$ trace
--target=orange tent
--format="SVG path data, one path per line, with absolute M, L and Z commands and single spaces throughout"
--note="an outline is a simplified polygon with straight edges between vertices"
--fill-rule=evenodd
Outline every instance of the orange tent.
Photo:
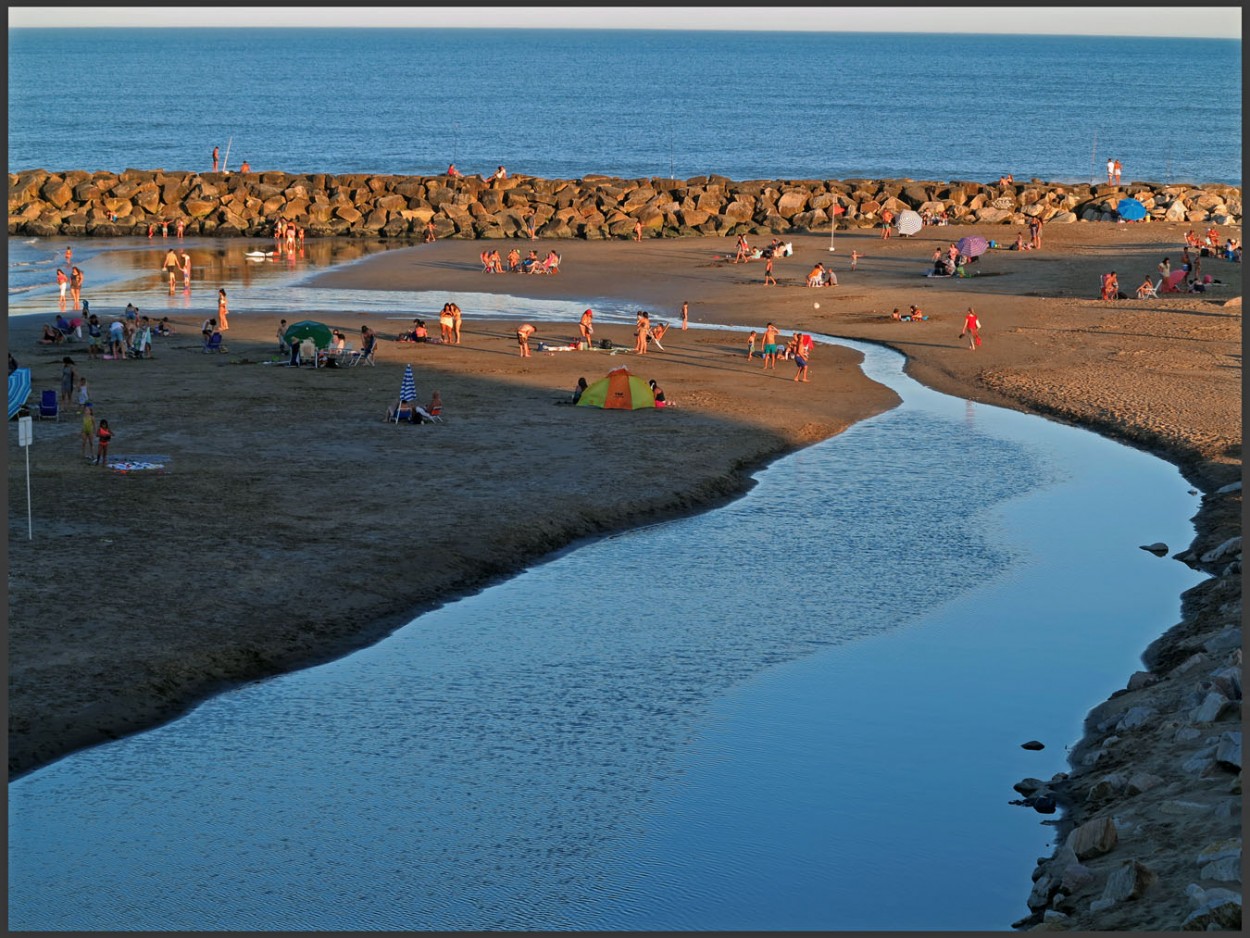
M 605 377 L 590 384 L 582 394 L 577 406 L 590 406 L 608 409 L 638 409 L 655 407 L 655 397 L 648 384 L 642 379 L 633 375 L 623 366 L 609 372 Z

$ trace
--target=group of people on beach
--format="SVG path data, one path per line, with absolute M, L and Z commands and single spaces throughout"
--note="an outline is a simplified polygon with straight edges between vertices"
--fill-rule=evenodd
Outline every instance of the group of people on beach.
M 536 274 L 558 274 L 561 257 L 553 250 L 549 250 L 545 258 L 540 260 L 536 250 L 531 249 L 526 257 L 522 258 L 519 250 L 513 247 L 508 254 L 506 270 L 498 249 L 480 251 L 480 257 L 483 272 L 490 273 L 514 272 Z
M 159 224 L 162 238 L 168 237 L 170 221 L 166 219 L 159 222 L 150 222 L 147 229 L 147 238 L 153 239 Z M 180 239 L 184 238 L 186 223 L 185 219 L 180 217 L 174 221 L 176 237 Z M 115 215 L 113 220 L 116 220 Z
M 757 330 L 751 330 L 746 339 L 748 361 L 753 360 L 758 341 L 764 370 L 775 370 L 778 359 L 795 361 L 797 370 L 793 380 L 805 382 L 809 380 L 809 364 L 814 345 L 814 338 L 809 334 L 796 331 L 786 343 L 780 343 L 780 329 L 772 322 L 768 322 L 763 333 L 762 340 Z
M 171 296 L 175 291 L 177 274 L 182 274 L 184 292 L 191 290 L 192 272 L 191 256 L 185 248 L 181 251 L 181 255 L 172 247 L 167 250 L 162 263 L 162 271 L 168 274 L 168 289 Z

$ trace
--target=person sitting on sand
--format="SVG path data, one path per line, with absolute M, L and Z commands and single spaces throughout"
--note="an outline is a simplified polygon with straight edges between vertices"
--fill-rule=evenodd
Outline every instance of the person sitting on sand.
M 823 285 L 823 279 L 824 267 L 822 263 L 817 263 L 809 273 L 807 280 L 807 287 L 818 287 Z
M 657 324 L 649 329 L 646 337 L 648 342 L 652 342 L 663 351 L 661 340 L 669 328 L 668 322 L 662 322 Z
M 660 388 L 655 380 L 651 379 L 648 384 L 652 391 L 654 398 L 656 407 L 658 408 L 667 406 L 667 402 L 665 392 Z
M 836 274 L 831 266 L 824 271 L 823 284 L 825 286 L 837 286 L 838 284 Z
M 571 403 L 574 405 L 578 404 L 583 394 L 588 389 L 588 384 L 587 380 L 584 376 L 579 378 L 576 386 L 571 395 Z
M 1117 298 L 1118 292 L 1118 280 L 1115 272 L 1114 271 L 1102 275 L 1101 292 L 1101 300 L 1113 300 Z
M 38 340 L 38 344 L 47 345 L 54 345 L 63 343 L 65 340 L 65 334 L 53 326 L 45 323 L 43 326 L 43 336 Z

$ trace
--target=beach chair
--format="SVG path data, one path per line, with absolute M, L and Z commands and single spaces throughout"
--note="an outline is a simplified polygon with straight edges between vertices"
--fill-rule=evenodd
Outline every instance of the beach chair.
M 357 366 L 363 362 L 372 366 L 376 366 L 375 358 L 376 344 L 377 346 L 376 338 L 371 337 L 364 348 L 354 353 L 348 363 L 349 366 Z
M 409 401 L 399 401 L 393 410 L 387 412 L 391 421 L 397 424 L 402 420 L 412 423 L 416 421 L 413 402 Z
M 202 351 L 206 353 L 217 352 L 224 352 L 223 343 L 223 338 L 221 332 L 214 332 L 209 339 L 203 344 Z
M 543 273 L 548 274 L 558 274 L 559 266 L 562 259 L 561 255 L 557 254 L 554 254 L 550 263 L 544 262 L 543 265 Z
M 424 411 L 426 418 L 428 418 L 428 422 L 441 424 L 444 422 L 441 416 L 442 406 L 430 408 L 428 411 Z
M 59 421 L 60 415 L 57 393 L 55 390 L 44 390 L 41 393 L 38 415 L 40 419 L 54 419 Z
M 1159 298 L 1158 289 L 1162 284 L 1162 279 L 1159 284 L 1155 285 L 1153 284 L 1148 286 L 1144 284 L 1139 289 L 1139 298 L 1143 299 L 1150 298 Z

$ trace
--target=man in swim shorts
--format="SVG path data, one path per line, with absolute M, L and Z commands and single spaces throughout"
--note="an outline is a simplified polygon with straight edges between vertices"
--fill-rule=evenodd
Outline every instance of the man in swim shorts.
M 527 322 L 517 329 L 517 333 L 518 343 L 521 357 L 531 357 L 529 345 L 529 338 L 537 331 L 535 326 Z

